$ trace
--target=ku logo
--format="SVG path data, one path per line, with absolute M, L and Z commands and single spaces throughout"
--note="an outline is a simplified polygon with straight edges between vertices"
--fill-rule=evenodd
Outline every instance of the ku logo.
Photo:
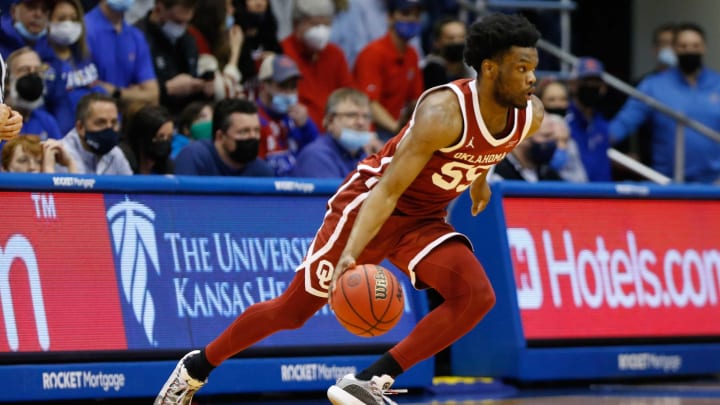
M 153 299 L 147 288 L 148 273 L 151 269 L 160 274 L 157 245 L 154 226 L 155 213 L 143 204 L 127 200 L 110 207 L 107 212 L 107 216 L 111 229 L 114 251 L 120 262 L 121 283 L 125 299 L 131 306 L 136 319 L 143 327 L 149 343 L 155 345 L 153 335 L 155 316 L 155 308 Z
M 22 260 L 26 267 L 39 345 L 45 351 L 49 350 L 50 341 L 38 265 L 34 249 L 28 240 L 23 235 L 13 235 L 8 240 L 4 248 L 0 244 L 0 299 L 8 344 L 11 350 L 15 352 L 20 349 L 19 344 L 17 327 L 14 309 L 14 304 L 9 275 L 12 263 L 17 259 Z
M 540 272 L 534 240 L 532 236 L 528 230 L 524 228 L 508 228 L 508 234 L 509 246 L 511 251 L 516 281 L 518 301 L 520 309 L 538 309 L 542 307 L 543 295 Z

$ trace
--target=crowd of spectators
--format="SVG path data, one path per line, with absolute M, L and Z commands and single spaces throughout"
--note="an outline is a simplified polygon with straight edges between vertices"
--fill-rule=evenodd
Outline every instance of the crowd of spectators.
M 7 61 L 6 103 L 25 117 L 21 133 L 31 140 L 8 143 L 3 149 L 3 170 L 108 174 L 173 174 L 254 176 L 343 177 L 365 156 L 376 151 L 407 122 L 422 91 L 453 81 L 477 75 L 462 61 L 467 22 L 460 18 L 459 8 L 419 0 L 9 0 L 0 17 L 0 53 Z M 631 98 L 615 117 L 604 117 L 602 106 L 607 88 L 602 60 L 582 56 L 567 80 L 542 80 L 536 87 L 549 117 L 536 136 L 527 141 L 496 168 L 493 178 L 580 182 L 617 180 L 606 151 L 629 137 L 645 145 L 637 158 L 664 175 L 673 176 L 675 152 L 675 121 Z M 720 129 L 720 74 L 704 66 L 705 34 L 696 24 L 664 24 L 654 32 L 653 45 L 658 64 L 642 78 L 637 88 L 684 114 L 716 130 Z M 685 174 L 688 182 L 715 183 L 720 179 L 720 145 L 686 127 Z

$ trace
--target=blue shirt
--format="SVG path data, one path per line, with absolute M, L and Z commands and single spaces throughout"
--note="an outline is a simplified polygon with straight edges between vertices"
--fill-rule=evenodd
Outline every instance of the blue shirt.
M 21 134 L 28 135 L 35 135 L 39 136 L 41 140 L 54 139 L 61 139 L 64 135 L 59 128 L 56 119 L 42 107 L 40 107 L 33 110 L 21 128 Z
M 365 158 L 365 153 L 360 153 L 356 156 L 352 155 L 346 150 L 335 140 L 331 134 L 325 134 L 308 145 L 301 151 L 297 157 L 295 167 L 292 173 L 292 177 L 327 178 L 344 178 L 355 168 L 358 162 Z
M 60 60 L 53 51 L 52 56 L 43 59 L 50 66 L 45 76 L 45 82 L 47 91 L 45 97 L 47 110 L 56 118 L 61 133 L 65 134 L 74 128 L 76 107 L 79 101 L 84 95 L 94 92 L 106 93 L 104 88 L 97 84 L 99 78 L 97 68 L 90 59 L 84 60 L 74 55 L 68 60 Z
M 716 131 L 720 131 L 720 73 L 706 68 L 701 71 L 698 77 L 697 86 L 691 87 L 677 67 L 648 77 L 638 85 L 638 90 L 657 100 L 672 109 L 676 110 Z M 670 117 L 654 109 L 634 98 L 630 98 L 610 123 L 609 129 L 614 141 L 625 138 L 647 120 L 652 124 L 652 164 L 654 169 L 669 177 L 673 177 L 674 169 L 675 139 L 676 122 Z M 720 144 L 690 128 L 685 127 L 685 163 L 684 168 L 686 181 L 710 183 L 720 179 Z
M 14 28 L 14 24 L 10 12 L 4 13 L 0 17 L 0 54 L 6 59 L 12 52 L 25 46 L 28 46 L 36 51 L 42 58 L 52 52 L 47 40 L 47 36 L 42 37 L 33 43 L 28 41 Z
M 574 103 L 570 103 L 568 113 L 566 119 L 570 128 L 572 138 L 574 139 L 578 147 L 580 157 L 588 177 L 588 181 L 595 182 L 603 182 L 612 181 L 610 160 L 607 154 L 610 145 L 609 138 L 608 121 L 598 112 L 596 111 L 589 122 Z
M 142 83 L 156 78 L 148 45 L 142 32 L 123 21 L 121 32 L 117 32 L 98 6 L 85 15 L 88 43 L 92 56 L 93 61 L 97 67 L 100 79 L 121 88 L 126 88 L 132 85 Z
M 274 172 L 272 168 L 268 163 L 261 159 L 257 159 L 247 164 L 241 169 L 237 169 L 229 166 L 222 161 L 216 149 L 212 140 L 204 139 L 188 143 L 187 147 L 184 147 L 175 160 L 175 174 L 180 175 L 228 176 L 267 177 L 274 177 Z
M 258 107 L 261 125 L 261 141 L 260 154 L 274 169 L 277 177 L 288 176 L 294 167 L 297 154 L 307 145 L 319 137 L 319 130 L 310 117 L 301 128 L 297 126 L 287 113 L 276 113 L 264 105 L 259 98 L 255 101 Z

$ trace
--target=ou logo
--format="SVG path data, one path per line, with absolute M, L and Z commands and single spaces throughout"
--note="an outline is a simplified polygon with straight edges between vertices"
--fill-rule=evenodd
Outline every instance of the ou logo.
M 13 297 L 9 277 L 11 266 L 15 259 L 22 259 L 26 266 L 38 339 L 41 348 L 45 351 L 49 350 L 50 342 L 38 266 L 34 250 L 28 239 L 21 235 L 13 235 L 8 240 L 4 249 L 0 245 L 0 299 L 8 344 L 12 351 L 18 351 L 19 345 L 17 326 L 15 317 Z

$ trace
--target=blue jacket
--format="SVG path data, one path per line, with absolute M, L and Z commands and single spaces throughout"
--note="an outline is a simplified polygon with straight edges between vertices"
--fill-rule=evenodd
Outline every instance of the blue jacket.
M 325 178 L 343 178 L 353 171 L 358 163 L 366 156 L 364 152 L 359 153 L 357 156 L 353 156 L 336 141 L 331 134 L 325 134 L 309 144 L 299 153 L 292 175 L 294 177 Z
M 691 87 L 677 67 L 645 78 L 638 86 L 639 90 L 669 107 L 715 130 L 720 132 L 720 73 L 704 68 L 700 73 L 696 87 Z M 675 137 L 676 124 L 673 119 L 632 97 L 625 104 L 611 122 L 609 129 L 614 141 L 622 140 L 637 129 L 643 123 L 649 120 L 652 127 L 652 150 L 653 168 L 671 178 L 674 171 Z M 687 127 L 683 130 L 685 134 L 685 181 L 710 183 L 720 179 L 720 144 Z
M 212 140 L 206 139 L 191 142 L 180 152 L 175 161 L 175 174 L 180 175 L 223 176 L 269 177 L 274 177 L 274 172 L 271 166 L 263 160 L 258 158 L 253 161 L 248 163 L 241 169 L 236 169 L 225 164 L 220 157 L 216 149 Z
M 566 119 L 570 128 L 571 134 L 577 145 L 583 165 L 587 174 L 588 180 L 592 182 L 603 182 L 612 181 L 610 160 L 607 155 L 610 143 L 609 139 L 608 122 L 599 112 L 595 112 L 591 120 L 589 122 L 575 104 L 571 102 Z

